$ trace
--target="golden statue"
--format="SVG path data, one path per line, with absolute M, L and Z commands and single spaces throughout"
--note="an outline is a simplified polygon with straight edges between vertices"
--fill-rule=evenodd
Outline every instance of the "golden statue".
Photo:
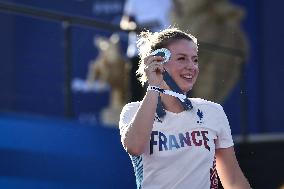
M 95 38 L 95 44 L 99 51 L 98 57 L 90 62 L 87 77 L 87 82 L 90 86 L 96 81 L 103 83 L 107 83 L 110 87 L 110 102 L 109 106 L 105 108 L 102 112 L 102 122 L 107 125 L 118 126 L 119 116 L 123 106 L 128 102 L 129 94 L 129 77 L 130 65 L 122 55 L 119 42 L 120 42 L 118 34 L 113 34 L 110 38 L 98 37 Z
M 232 4 L 227 0 L 175 0 L 175 8 L 172 15 L 172 23 L 178 27 L 195 35 L 201 43 L 199 49 L 199 61 L 200 75 L 197 81 L 196 86 L 193 90 L 191 96 L 194 97 L 200 97 L 205 99 L 214 101 L 219 103 L 223 103 L 240 78 L 241 72 L 241 68 L 246 61 L 248 50 L 247 40 L 244 33 L 241 28 L 240 24 L 245 15 L 243 9 Z M 215 48 L 214 46 L 219 46 L 231 49 L 233 50 L 235 54 L 218 51 L 219 48 Z M 206 48 L 206 44 L 212 48 Z

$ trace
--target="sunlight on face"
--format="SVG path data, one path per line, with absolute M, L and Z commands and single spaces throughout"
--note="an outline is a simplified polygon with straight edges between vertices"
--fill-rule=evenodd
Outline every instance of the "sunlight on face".
M 164 65 L 166 69 L 177 84 L 182 90 L 185 93 L 192 89 L 192 88 L 195 83 L 198 76 L 199 71 L 198 64 L 198 50 L 197 46 L 194 42 L 187 40 L 183 39 L 175 42 L 171 44 L 167 47 L 171 52 L 171 57 L 168 63 Z

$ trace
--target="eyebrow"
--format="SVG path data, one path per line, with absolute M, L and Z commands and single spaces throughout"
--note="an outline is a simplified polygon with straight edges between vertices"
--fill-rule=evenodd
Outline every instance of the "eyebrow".
M 187 54 L 181 53 L 176 53 L 178 54 L 174 54 L 176 55 L 189 56 Z M 198 55 L 193 55 L 193 57 L 198 57 Z
M 182 53 L 178 53 L 174 55 L 178 55 L 189 56 L 186 54 Z

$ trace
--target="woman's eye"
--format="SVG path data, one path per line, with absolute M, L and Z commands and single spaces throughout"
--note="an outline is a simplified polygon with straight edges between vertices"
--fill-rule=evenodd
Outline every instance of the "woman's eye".
M 193 62 L 196 64 L 198 64 L 198 59 L 194 59 Z
M 185 60 L 185 58 L 183 57 L 179 57 L 178 60 Z

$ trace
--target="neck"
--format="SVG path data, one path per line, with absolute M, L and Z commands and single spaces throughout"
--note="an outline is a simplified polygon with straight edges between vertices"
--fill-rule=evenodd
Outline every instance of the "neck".
M 179 113 L 183 111 L 184 111 L 183 107 L 180 103 L 178 99 L 175 97 L 163 94 L 161 94 L 161 99 L 165 109 L 171 112 L 175 113 Z

